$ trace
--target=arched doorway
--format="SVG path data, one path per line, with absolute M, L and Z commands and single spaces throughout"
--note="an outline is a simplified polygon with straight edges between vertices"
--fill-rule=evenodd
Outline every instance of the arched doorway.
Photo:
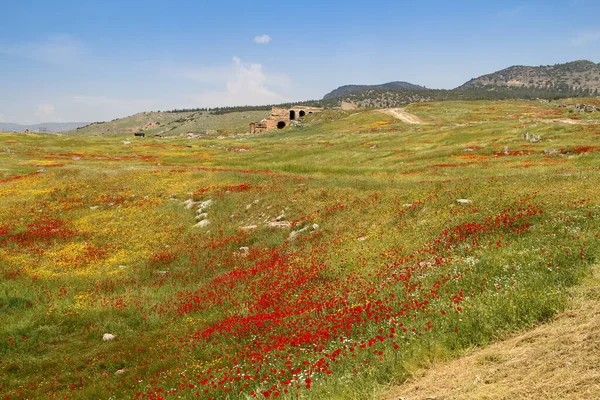
M 299 117 L 304 117 L 306 114 L 304 110 L 300 110 L 302 111 L 299 111 Z
M 290 110 L 290 120 L 295 120 L 296 114 L 294 110 Z
M 280 121 L 279 123 L 278 121 L 277 128 L 279 129 L 283 129 L 286 125 L 284 121 Z

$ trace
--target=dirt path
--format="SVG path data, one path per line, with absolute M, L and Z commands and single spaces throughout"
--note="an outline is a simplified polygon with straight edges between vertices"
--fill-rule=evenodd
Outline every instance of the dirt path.
M 600 399 L 600 275 L 597 267 L 594 275 L 587 283 L 576 289 L 569 310 L 560 314 L 552 321 L 515 337 L 474 352 L 447 364 L 439 365 L 418 374 L 411 380 L 403 385 L 391 389 L 379 397 L 388 400 L 416 400 L 433 399 L 437 400 L 466 399 L 578 399 Z
M 391 108 L 387 109 L 383 109 L 378 111 L 392 116 L 407 123 L 412 124 L 421 124 L 424 122 L 420 118 L 412 114 L 408 113 L 402 108 Z

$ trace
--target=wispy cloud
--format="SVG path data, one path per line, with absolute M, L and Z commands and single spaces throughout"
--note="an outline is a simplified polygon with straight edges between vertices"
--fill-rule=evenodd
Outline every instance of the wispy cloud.
M 572 46 L 581 46 L 598 41 L 600 40 L 600 29 L 598 30 L 591 30 L 578 32 L 571 41 Z
M 68 65 L 77 62 L 85 52 L 85 48 L 82 43 L 70 35 L 63 34 L 49 36 L 40 41 L 32 42 L 10 43 L 0 43 L 0 54 L 8 56 L 18 57 L 55 65 Z
M 217 90 L 210 91 L 195 95 L 189 97 L 194 106 L 201 106 L 252 105 L 273 103 L 286 101 L 286 97 L 278 93 L 274 89 L 287 90 L 291 85 L 291 80 L 286 74 L 266 74 L 263 70 L 263 65 L 254 63 L 248 64 L 244 63 L 240 58 L 233 56 L 231 65 L 218 68 L 209 68 L 187 69 L 180 76 L 202 83 L 210 83 L 217 86 Z
M 254 38 L 254 42 L 258 44 L 268 44 L 272 39 L 269 35 L 265 34 L 261 35 Z

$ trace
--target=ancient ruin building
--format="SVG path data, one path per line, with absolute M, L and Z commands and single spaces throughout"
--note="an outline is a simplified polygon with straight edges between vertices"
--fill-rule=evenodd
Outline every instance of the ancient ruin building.
M 270 117 L 259 122 L 250 123 L 250 133 L 260 133 L 275 129 L 282 129 L 290 125 L 292 121 L 300 119 L 307 115 L 322 111 L 322 108 L 314 107 L 308 107 L 294 106 L 296 107 L 286 108 L 273 107 Z

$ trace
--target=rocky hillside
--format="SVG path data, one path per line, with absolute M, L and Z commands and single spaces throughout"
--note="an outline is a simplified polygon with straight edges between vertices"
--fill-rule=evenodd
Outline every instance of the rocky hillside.
M 353 93 L 362 92 L 367 90 L 384 91 L 396 91 L 407 90 L 409 91 L 426 90 L 425 87 L 401 81 L 396 81 L 378 85 L 348 85 L 342 86 L 326 94 L 323 98 L 325 100 L 345 96 Z
M 457 89 L 494 89 L 500 87 L 531 88 L 555 91 L 586 91 L 590 94 L 597 94 L 600 89 L 600 65 L 586 60 L 581 60 L 562 64 L 535 67 L 531 66 L 514 66 L 489 74 L 472 79 Z

